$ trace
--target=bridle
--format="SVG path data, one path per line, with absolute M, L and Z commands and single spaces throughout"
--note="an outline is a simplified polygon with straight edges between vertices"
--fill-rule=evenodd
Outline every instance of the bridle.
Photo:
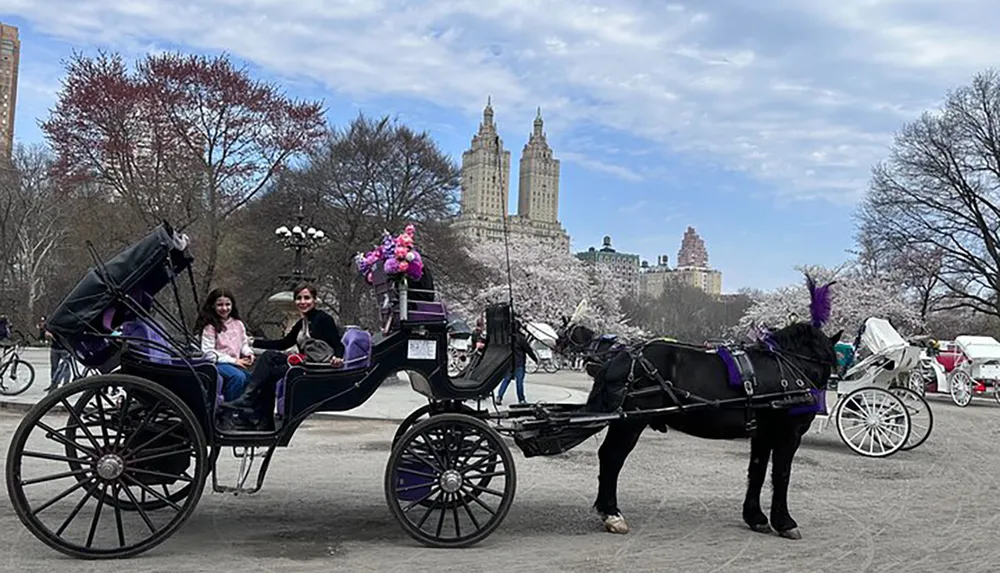
M 786 366 L 796 377 L 796 385 L 802 388 L 804 384 L 803 380 L 808 380 L 815 390 L 816 386 L 808 377 L 800 365 L 790 360 L 789 357 L 819 365 L 828 367 L 835 372 L 837 367 L 836 359 L 832 360 L 822 359 L 787 350 L 782 349 L 769 333 L 765 333 L 753 347 L 774 357 L 778 366 L 782 387 L 786 388 L 788 383 L 785 371 Z

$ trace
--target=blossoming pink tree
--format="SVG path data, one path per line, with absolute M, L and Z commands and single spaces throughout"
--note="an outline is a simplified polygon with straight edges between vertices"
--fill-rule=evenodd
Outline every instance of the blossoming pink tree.
M 842 328 L 845 332 L 844 340 L 850 341 L 866 319 L 872 316 L 887 319 L 904 336 L 920 331 L 923 326 L 918 307 L 909 300 L 902 285 L 888 276 L 863 273 L 853 263 L 836 269 L 814 266 L 797 267 L 799 271 L 808 272 L 820 285 L 834 279 L 838 282 L 831 288 L 833 304 L 832 314 L 825 330 L 831 334 Z M 803 320 L 809 317 L 809 297 L 804 279 L 798 283 L 753 295 L 753 302 L 736 327 L 736 336 L 744 335 L 760 326 L 775 328 L 784 326 L 792 314 Z
M 543 322 L 559 327 L 561 317 L 570 316 L 581 300 L 587 300 L 593 311 L 587 317 L 588 326 L 598 332 L 632 336 L 640 335 L 640 330 L 625 323 L 621 301 L 628 293 L 626 282 L 606 267 L 599 265 L 589 265 L 566 251 L 534 239 L 511 237 L 509 242 L 510 280 L 516 309 L 529 320 Z M 488 304 L 507 301 L 510 297 L 507 269 L 507 254 L 504 243 L 491 241 L 472 244 L 470 255 L 489 269 L 488 276 L 482 278 L 483 289 L 464 306 L 474 313 Z

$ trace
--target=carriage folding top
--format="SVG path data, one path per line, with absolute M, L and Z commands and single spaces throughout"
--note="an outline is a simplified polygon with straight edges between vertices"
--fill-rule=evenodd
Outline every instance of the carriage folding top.
M 47 319 L 47 329 L 75 354 L 80 362 L 88 366 L 98 366 L 106 362 L 120 347 L 111 336 L 125 322 L 149 311 L 155 306 L 155 295 L 169 284 L 176 286 L 175 277 L 191 267 L 193 260 L 186 237 L 172 229 L 168 223 L 163 223 L 137 242 L 106 262 L 95 259 L 97 263 L 74 288 Z
M 909 344 L 896 330 L 888 320 L 871 316 L 865 321 L 860 339 L 861 346 L 872 353 L 860 361 L 850 366 L 844 377 L 848 381 L 863 380 L 865 384 L 881 382 L 883 378 L 894 378 L 902 372 L 908 372 L 919 367 L 922 350 Z M 849 384 L 844 384 L 844 388 L 853 387 Z

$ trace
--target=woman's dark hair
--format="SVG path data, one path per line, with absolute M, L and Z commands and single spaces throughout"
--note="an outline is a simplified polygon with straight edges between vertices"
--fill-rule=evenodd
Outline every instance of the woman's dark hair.
M 293 298 L 296 298 L 301 291 L 307 290 L 315 300 L 318 296 L 316 287 L 310 284 L 306 283 L 298 285 L 292 290 Z
M 216 332 L 222 332 L 225 328 L 215 310 L 216 301 L 221 297 L 229 298 L 232 304 L 231 311 L 229 317 L 240 321 L 240 317 L 235 297 L 230 290 L 223 288 L 216 288 L 207 295 L 201 308 L 197 319 L 195 323 L 195 332 L 199 333 L 208 325 L 212 325 Z

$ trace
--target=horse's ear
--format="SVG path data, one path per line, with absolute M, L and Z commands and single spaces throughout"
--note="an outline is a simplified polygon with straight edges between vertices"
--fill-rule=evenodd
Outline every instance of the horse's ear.
M 831 337 L 831 341 L 835 344 L 837 344 L 840 340 L 845 330 L 841 329 L 835 334 Z

